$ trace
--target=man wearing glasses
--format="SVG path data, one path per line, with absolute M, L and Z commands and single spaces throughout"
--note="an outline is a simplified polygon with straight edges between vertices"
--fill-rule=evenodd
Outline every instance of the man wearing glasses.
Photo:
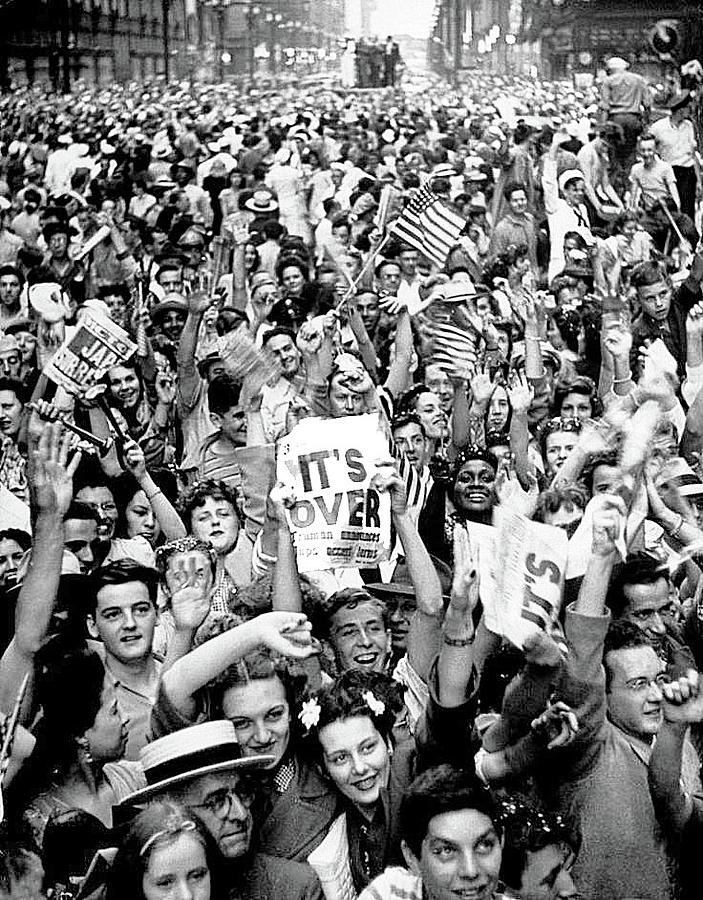
M 322 900 L 323 894 L 319 881 L 311 868 L 307 865 L 252 851 L 255 823 L 252 812 L 257 786 L 257 774 L 273 761 L 269 756 L 242 757 L 234 727 L 230 721 L 213 721 L 185 728 L 154 741 L 143 748 L 140 757 L 148 786 L 125 799 L 121 808 L 141 806 L 156 798 L 176 800 L 189 807 L 213 837 L 226 861 L 230 880 L 231 895 L 243 900 Z

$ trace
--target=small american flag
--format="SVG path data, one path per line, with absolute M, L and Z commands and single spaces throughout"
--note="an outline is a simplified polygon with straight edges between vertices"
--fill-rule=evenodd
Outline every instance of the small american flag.
M 439 199 L 426 185 L 417 189 L 410 199 L 407 206 L 391 228 L 391 233 L 401 240 L 417 249 L 439 266 L 443 266 L 450 250 L 456 242 L 465 225 L 465 220 L 443 205 Z

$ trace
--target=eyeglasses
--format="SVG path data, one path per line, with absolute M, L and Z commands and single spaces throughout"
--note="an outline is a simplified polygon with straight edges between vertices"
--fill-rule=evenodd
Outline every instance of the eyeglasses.
M 636 693 L 640 693 L 648 690 L 650 686 L 655 685 L 660 689 L 671 681 L 670 677 L 665 673 L 661 673 L 654 678 L 648 679 L 644 676 L 628 680 L 624 685 L 628 690 Z
M 203 808 L 219 819 L 224 820 L 228 818 L 235 798 L 247 809 L 253 804 L 255 797 L 254 787 L 240 782 L 236 787 L 222 789 L 212 794 L 202 804 L 190 804 L 195 808 Z
M 110 501 L 100 503 L 94 502 L 86 502 L 86 505 L 97 511 L 106 513 L 115 512 L 117 508 L 114 502 Z

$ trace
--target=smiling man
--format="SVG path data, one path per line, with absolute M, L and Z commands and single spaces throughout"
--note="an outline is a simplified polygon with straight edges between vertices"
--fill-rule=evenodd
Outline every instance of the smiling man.
M 382 602 L 362 588 L 346 588 L 335 592 L 319 609 L 319 633 L 327 637 L 333 649 L 339 673 L 355 668 L 381 672 L 385 670 L 390 656 L 391 640 L 388 611 Z
M 97 569 L 92 573 L 89 597 L 91 605 L 87 620 L 88 633 L 96 642 L 93 648 L 102 656 L 106 672 L 106 681 L 114 686 L 123 719 L 127 720 L 129 737 L 125 759 L 138 760 L 139 752 L 146 743 L 152 708 L 155 700 L 161 665 L 152 652 L 153 639 L 157 616 L 156 609 L 157 573 L 133 560 L 123 559 Z

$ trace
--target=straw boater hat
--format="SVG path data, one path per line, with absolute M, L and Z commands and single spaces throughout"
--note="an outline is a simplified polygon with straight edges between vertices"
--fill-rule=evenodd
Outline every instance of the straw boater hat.
M 140 760 L 148 786 L 124 798 L 119 805 L 125 806 L 149 801 L 169 788 L 208 774 L 243 769 L 265 768 L 275 762 L 275 757 L 270 755 L 243 757 L 233 724 L 229 721 L 223 720 L 203 723 L 183 729 L 153 741 L 140 750 Z

